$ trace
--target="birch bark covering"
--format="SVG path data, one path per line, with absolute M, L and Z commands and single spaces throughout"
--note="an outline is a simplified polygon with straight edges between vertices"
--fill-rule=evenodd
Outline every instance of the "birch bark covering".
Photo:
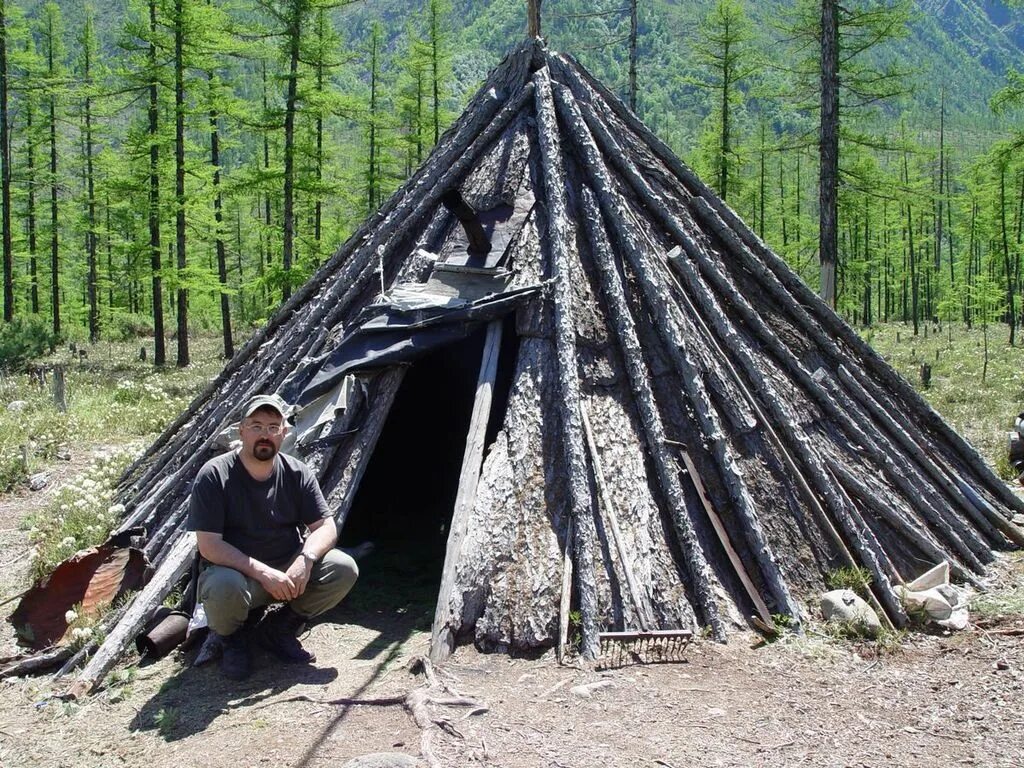
M 484 440 L 484 459 L 462 538 L 442 577 L 452 590 L 437 611 L 451 635 L 491 651 L 546 648 L 579 633 L 583 654 L 595 656 L 601 630 L 708 627 L 717 638 L 758 610 L 811 619 L 830 571 L 852 565 L 872 573 L 870 600 L 892 626 L 908 620 L 891 587 L 946 559 L 957 580 L 979 583 L 995 550 L 1024 545 L 1024 532 L 1012 519 L 1024 506 L 947 424 L 613 95 L 569 56 L 550 53 L 540 40 L 529 40 L 502 62 L 416 174 L 280 309 L 122 479 L 118 498 L 128 510 L 121 528 L 144 524 L 149 536 L 146 551 L 164 574 L 178 572 L 190 482 L 212 451 L 215 437 L 252 393 L 273 391 L 332 351 L 362 309 L 398 282 L 426 282 L 436 268 L 434 254 L 450 253 L 464 233 L 440 200 L 454 190 L 479 213 L 498 211 L 485 230 L 503 250 L 502 271 L 511 286 L 546 285 L 506 328 L 496 379 L 506 378 L 508 396 L 491 410 L 504 415 Z M 365 387 L 310 455 L 335 514 L 344 522 L 403 378 L 404 368 L 358 372 Z M 128 625 L 114 625 L 82 685 L 95 686 L 131 633 Z M 560 628 L 560 617 L 574 617 L 575 627 Z M 126 612 L 138 622 L 145 604 Z

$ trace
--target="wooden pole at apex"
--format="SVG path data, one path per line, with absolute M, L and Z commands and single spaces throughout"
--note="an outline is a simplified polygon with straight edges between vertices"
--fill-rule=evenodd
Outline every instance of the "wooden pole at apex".
M 527 0 L 528 12 L 528 39 L 537 39 L 541 38 L 541 7 L 543 0 Z

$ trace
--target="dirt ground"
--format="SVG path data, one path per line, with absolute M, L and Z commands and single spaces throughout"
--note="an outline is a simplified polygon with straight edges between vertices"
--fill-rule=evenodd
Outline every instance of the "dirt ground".
M 440 765 L 559 768 L 593 766 L 957 766 L 1024 767 L 1024 634 L 1024 618 L 987 618 L 984 626 L 953 635 L 911 635 L 900 647 L 883 652 L 811 633 L 756 648 L 754 636 L 739 634 L 726 646 L 700 640 L 687 648 L 680 663 L 629 666 L 610 670 L 558 666 L 551 654 L 535 659 L 513 659 L 462 648 L 435 673 L 451 692 L 477 701 L 480 707 L 428 706 L 431 715 L 448 729 L 430 728 L 430 750 Z M 343 766 L 350 758 L 378 751 L 420 756 L 422 732 L 400 703 L 346 704 L 337 699 L 399 700 L 427 683 L 409 664 L 427 650 L 431 585 L 410 563 L 406 572 L 390 573 L 403 584 L 406 600 L 377 601 L 374 576 L 366 571 L 350 600 L 312 627 L 304 642 L 319 655 L 315 667 L 280 667 L 258 654 L 259 668 L 245 684 L 227 684 L 214 665 L 191 669 L 182 655 L 118 669 L 95 696 L 75 704 L 57 699 L 46 677 L 0 680 L 0 766 L 42 768 L 103 766 L 239 768 L 243 766 Z M 27 540 L 17 521 L 30 509 L 44 502 L 48 491 L 0 499 L 0 596 L 16 591 L 27 565 Z M 1002 559 L 999 592 L 1024 598 L 1024 562 L 1019 553 Z M 57 481 L 89 463 L 86 457 L 55 469 Z M 3 624 L 0 654 L 11 646 L 9 625 Z M 594 682 L 587 696 L 573 688 Z M 0 606 L 3 617 L 14 607 Z

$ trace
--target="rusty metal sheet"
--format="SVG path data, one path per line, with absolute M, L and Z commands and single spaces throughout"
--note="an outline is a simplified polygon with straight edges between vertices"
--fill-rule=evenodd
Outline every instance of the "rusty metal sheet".
M 84 616 L 98 616 L 102 610 L 128 591 L 140 589 L 148 578 L 148 563 L 142 551 L 109 540 L 100 546 L 80 551 L 59 565 L 52 573 L 35 584 L 24 596 L 8 620 L 13 624 L 21 642 L 37 650 L 68 642 L 66 612 L 80 603 Z

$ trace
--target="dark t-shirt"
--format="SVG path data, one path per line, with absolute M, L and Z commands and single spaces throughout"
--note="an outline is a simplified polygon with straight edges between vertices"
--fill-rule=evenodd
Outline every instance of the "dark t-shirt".
M 224 540 L 249 556 L 271 565 L 280 565 L 294 557 L 301 545 L 300 526 L 307 526 L 331 514 L 314 475 L 308 467 L 298 459 L 279 453 L 275 458 L 274 472 L 266 481 L 255 481 L 244 466 L 237 450 L 211 459 L 201 468 L 192 487 L 188 530 L 221 533 Z

